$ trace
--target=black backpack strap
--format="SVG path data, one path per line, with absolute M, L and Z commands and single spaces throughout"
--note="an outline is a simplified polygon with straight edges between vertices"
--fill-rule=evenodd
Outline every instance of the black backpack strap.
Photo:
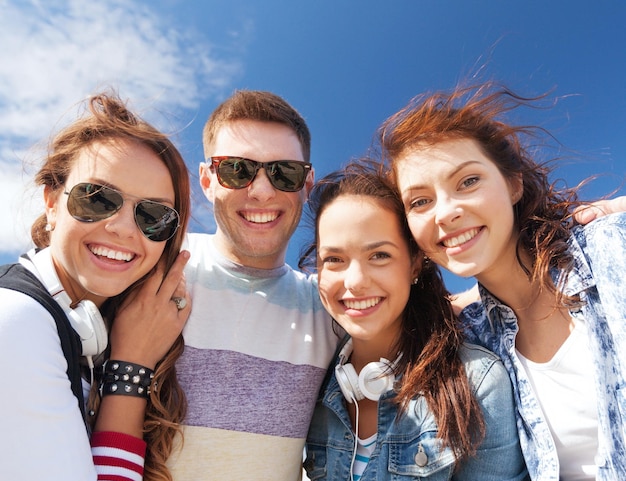
M 20 264 L 0 265 L 0 287 L 14 290 L 27 295 L 38 301 L 41 305 L 49 311 L 55 321 L 63 352 L 68 364 L 67 374 L 71 384 L 72 390 L 77 399 L 80 410 L 87 427 L 84 405 L 84 397 L 82 388 L 80 362 L 81 350 L 80 340 L 63 310 L 53 298 L 45 287 L 34 274 Z

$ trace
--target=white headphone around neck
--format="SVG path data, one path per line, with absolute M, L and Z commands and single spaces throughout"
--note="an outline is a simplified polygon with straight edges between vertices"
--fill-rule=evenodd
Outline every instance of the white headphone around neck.
M 371 362 L 364 366 L 358 376 L 353 365 L 347 362 L 352 352 L 352 339 L 349 339 L 339 354 L 339 362 L 335 368 L 335 373 L 337 381 L 342 392 L 348 402 L 358 401 L 366 398 L 374 401 L 378 401 L 381 395 L 393 388 L 395 377 L 393 370 L 399 358 L 393 363 L 382 357 L 379 362 Z
M 71 304 L 71 299 L 64 289 L 55 270 L 49 248 L 45 248 L 38 251 L 32 250 L 25 256 L 20 258 L 20 263 L 31 270 L 38 277 L 50 294 L 60 306 L 68 317 L 70 323 L 81 339 L 82 353 L 91 362 L 91 357 L 96 356 L 104 351 L 108 344 L 108 336 L 106 326 L 99 310 L 94 303 L 88 300 L 82 300 L 72 309 Z

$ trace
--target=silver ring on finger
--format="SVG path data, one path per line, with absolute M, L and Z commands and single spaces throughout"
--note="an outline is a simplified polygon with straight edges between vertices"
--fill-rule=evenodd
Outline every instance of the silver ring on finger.
M 187 305 L 187 301 L 185 298 L 181 297 L 174 297 L 171 299 L 175 304 L 176 306 L 179 311 L 184 309 Z

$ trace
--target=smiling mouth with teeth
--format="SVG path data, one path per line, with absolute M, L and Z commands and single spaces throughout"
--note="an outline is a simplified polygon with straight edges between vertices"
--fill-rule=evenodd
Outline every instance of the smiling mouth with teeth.
M 134 256 L 133 254 L 126 252 L 115 251 L 101 246 L 95 247 L 90 247 L 91 252 L 96 255 L 101 257 L 105 257 L 109 259 L 128 262 L 132 260 Z
M 472 239 L 480 232 L 480 228 L 474 228 L 469 230 L 458 236 L 447 239 L 441 242 L 442 246 L 450 248 L 453 247 L 457 247 L 467 242 Z
M 382 299 L 381 297 L 375 297 L 377 298 L 372 298 L 364 300 L 345 299 L 341 301 L 347 308 L 352 309 L 359 310 L 363 310 L 374 306 L 378 304 Z
M 278 218 L 278 212 L 250 213 L 242 213 L 242 217 L 248 222 L 260 224 L 272 222 Z

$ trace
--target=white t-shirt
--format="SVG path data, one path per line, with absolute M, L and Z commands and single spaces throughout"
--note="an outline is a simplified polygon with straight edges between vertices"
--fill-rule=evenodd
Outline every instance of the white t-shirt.
M 9 289 L 0 289 L 0 366 L 4 374 L 0 402 L 0 480 L 37 480 L 57 481 L 78 480 L 83 481 L 96 480 L 97 474 L 93 463 L 89 440 L 78 404 L 66 372 L 67 366 L 54 320 L 47 310 L 31 297 Z
M 520 360 L 526 371 L 549 426 L 558 452 L 561 481 L 572 481 L 595 480 L 596 467 L 594 460 L 598 447 L 598 419 L 595 380 L 586 327 L 582 321 L 574 320 L 575 326 L 573 331 L 550 361 L 545 363 L 535 363 L 525 358 L 518 352 Z

